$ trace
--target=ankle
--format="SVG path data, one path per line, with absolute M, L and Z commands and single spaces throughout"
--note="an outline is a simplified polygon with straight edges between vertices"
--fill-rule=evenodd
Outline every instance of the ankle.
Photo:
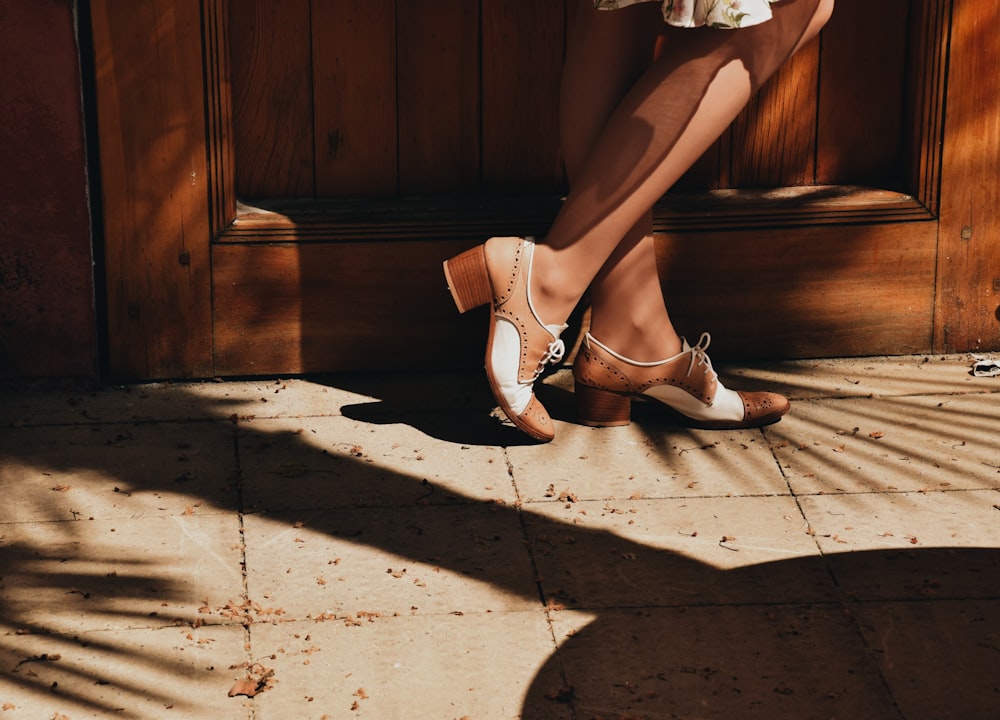
M 672 327 L 660 332 L 649 332 L 646 326 L 624 322 L 608 324 L 593 322 L 589 331 L 593 337 L 620 355 L 636 362 L 656 362 L 672 358 L 682 351 L 682 342 Z
M 573 282 L 574 278 L 565 272 L 555 260 L 550 248 L 544 245 L 535 245 L 529 281 L 529 290 L 532 307 L 543 324 L 564 324 L 579 302 L 582 292 L 577 292 Z

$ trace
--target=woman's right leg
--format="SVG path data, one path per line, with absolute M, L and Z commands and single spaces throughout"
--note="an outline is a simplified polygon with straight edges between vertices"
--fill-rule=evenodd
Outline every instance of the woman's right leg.
M 664 26 L 659 3 L 646 3 L 615 11 L 595 12 L 592 0 L 578 0 L 570 31 L 563 76 L 560 109 L 562 150 L 569 180 L 572 188 L 599 136 L 623 98 L 652 63 L 655 44 Z M 591 287 L 591 332 L 613 347 L 627 348 L 632 357 L 642 360 L 669 357 L 680 351 L 681 343 L 674 330 L 662 298 L 652 235 L 652 211 L 647 211 L 619 241 L 611 256 L 600 270 Z

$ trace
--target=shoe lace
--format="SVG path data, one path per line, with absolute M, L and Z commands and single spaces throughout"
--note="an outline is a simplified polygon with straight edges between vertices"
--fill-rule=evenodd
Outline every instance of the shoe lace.
M 703 332 L 697 344 L 690 348 L 691 357 L 687 375 L 689 376 L 697 366 L 704 366 L 704 373 L 707 374 L 711 373 L 713 379 L 718 376 L 712 365 L 711 361 L 706 352 L 711 342 L 711 337 L 709 333 Z
M 542 372 L 547 365 L 557 363 L 561 361 L 565 355 L 565 344 L 562 339 L 557 339 L 550 343 L 540 359 L 536 369 L 535 375 L 536 379 Z

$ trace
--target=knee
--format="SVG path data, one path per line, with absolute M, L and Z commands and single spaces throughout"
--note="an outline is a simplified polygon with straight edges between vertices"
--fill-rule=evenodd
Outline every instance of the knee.
M 826 25 L 832 14 L 836 0 L 818 0 L 817 7 L 813 17 L 812 25 L 817 33 Z
M 817 36 L 830 19 L 834 8 L 835 0 L 812 0 L 813 9 L 803 33 L 796 46 L 796 50 Z

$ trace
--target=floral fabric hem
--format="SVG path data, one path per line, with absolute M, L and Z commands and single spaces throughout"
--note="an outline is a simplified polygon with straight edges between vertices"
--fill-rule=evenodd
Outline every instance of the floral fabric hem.
M 695 27 L 706 26 L 729 29 L 752 26 L 767 21 L 772 17 L 770 4 L 778 0 L 595 0 L 595 8 L 599 10 L 613 10 L 644 2 L 661 2 L 664 19 L 668 24 L 679 27 Z

